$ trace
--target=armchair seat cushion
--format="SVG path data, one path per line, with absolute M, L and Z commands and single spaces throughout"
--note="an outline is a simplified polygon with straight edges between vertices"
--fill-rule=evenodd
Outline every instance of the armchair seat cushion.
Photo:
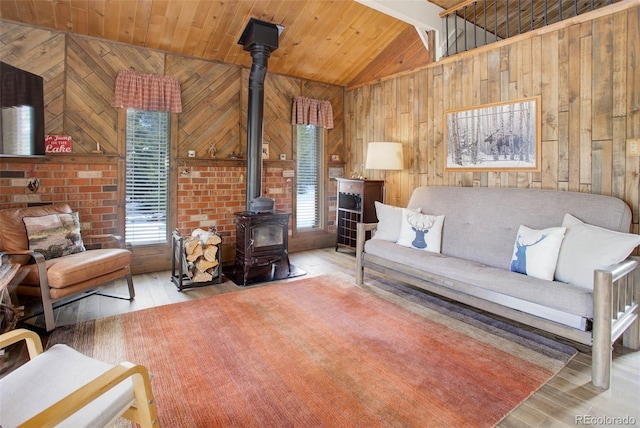
M 112 365 L 94 359 L 84 355 L 65 345 L 58 344 L 28 362 L 2 379 L 0 389 L 2 397 L 0 399 L 0 425 L 8 427 L 16 426 L 57 402 L 60 398 L 73 392 L 113 367 Z M 58 426 L 73 427 L 88 427 L 105 426 L 114 420 L 113 415 L 122 413 L 120 409 L 125 409 L 135 401 L 132 380 L 127 378 L 119 385 L 81 409 Z
M 130 266 L 132 256 L 130 250 L 115 249 L 96 249 L 52 259 L 46 261 L 49 286 L 53 289 L 62 289 L 97 279 L 109 274 L 117 272 L 122 276 L 121 270 L 123 266 Z M 23 286 L 28 285 L 39 288 L 39 280 L 35 263 L 22 267 L 28 271 L 22 283 Z
M 64 288 L 120 270 L 124 266 L 129 266 L 131 262 L 131 252 L 124 249 L 98 249 L 85 252 L 73 254 L 47 261 L 49 286 L 53 288 Z

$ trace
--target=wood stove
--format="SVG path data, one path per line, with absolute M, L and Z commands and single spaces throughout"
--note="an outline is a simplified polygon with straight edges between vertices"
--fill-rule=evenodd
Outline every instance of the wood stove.
M 271 279 L 279 279 L 286 278 L 292 273 L 288 255 L 288 226 L 290 214 L 285 212 L 256 213 L 248 211 L 236 212 L 236 256 L 235 261 L 236 283 L 241 282 L 246 285 L 249 278 L 251 269 L 255 267 L 269 267 L 266 275 Z M 238 275 L 242 271 L 242 278 Z

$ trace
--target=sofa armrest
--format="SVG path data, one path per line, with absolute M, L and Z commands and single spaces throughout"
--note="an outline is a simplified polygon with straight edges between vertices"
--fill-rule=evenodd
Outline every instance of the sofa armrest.
M 597 386 L 607 389 L 610 385 L 610 375 L 612 360 L 611 348 L 613 344 L 623 333 L 625 346 L 635 349 L 640 348 L 640 258 L 632 256 L 621 262 L 604 269 L 599 269 L 594 272 L 594 311 L 592 357 L 592 382 Z
M 356 270 L 355 274 L 356 280 L 356 284 L 361 285 L 363 282 L 363 273 L 362 258 L 364 254 L 364 245 L 366 240 L 367 232 L 370 231 L 375 231 L 377 228 L 377 223 L 358 223 L 356 226 L 357 233 L 356 240 Z

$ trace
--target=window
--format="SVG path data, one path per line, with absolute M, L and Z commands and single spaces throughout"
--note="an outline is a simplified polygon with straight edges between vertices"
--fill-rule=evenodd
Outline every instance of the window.
M 146 111 L 127 109 L 126 136 L 126 209 L 125 230 L 126 242 L 135 245 L 160 244 L 168 242 L 167 221 L 168 211 L 169 153 L 169 112 Z
M 323 227 L 322 212 L 323 202 L 323 185 L 324 180 L 323 169 L 323 128 L 310 125 L 297 125 L 297 178 L 296 201 L 296 230 L 315 230 Z

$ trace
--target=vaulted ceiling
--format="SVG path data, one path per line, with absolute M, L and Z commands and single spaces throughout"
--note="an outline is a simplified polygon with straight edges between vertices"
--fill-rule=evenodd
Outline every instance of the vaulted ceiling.
M 284 26 L 277 51 L 272 52 L 269 64 L 270 72 L 343 86 L 351 87 L 427 65 L 433 56 L 429 52 L 414 25 L 391 16 L 353 0 L 70 0 L 0 0 L 0 18 L 7 20 L 185 55 L 250 67 L 252 58 L 237 42 L 248 20 L 252 17 Z M 441 6 L 445 8 L 456 2 L 449 0 L 441 0 Z

